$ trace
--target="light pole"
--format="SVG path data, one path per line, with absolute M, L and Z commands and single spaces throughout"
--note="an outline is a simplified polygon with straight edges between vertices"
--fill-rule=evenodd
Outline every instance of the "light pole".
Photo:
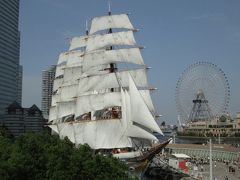
M 220 132 L 218 135 L 218 144 L 221 144 L 220 136 Z
M 210 153 L 209 154 L 209 158 L 210 162 L 209 160 L 210 164 L 210 178 L 209 176 L 210 180 L 213 180 L 212 167 L 212 142 L 210 141 L 212 141 L 210 138 L 209 143 L 209 147 Z

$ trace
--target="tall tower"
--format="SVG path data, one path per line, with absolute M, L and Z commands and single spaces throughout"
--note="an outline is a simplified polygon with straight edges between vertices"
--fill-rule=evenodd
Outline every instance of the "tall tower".
M 20 34 L 18 29 L 19 13 L 19 0 L 1 0 L 0 3 L 0 61 L 0 115 L 4 113 L 6 108 L 14 101 L 16 101 L 21 105 L 21 90 L 22 78 L 21 76 L 22 72 L 22 68 L 19 64 L 20 37 Z
M 53 65 L 47 69 L 42 71 L 42 111 L 44 118 L 48 118 L 49 113 L 49 109 L 51 106 L 52 93 L 53 89 L 53 84 L 55 77 L 56 65 Z
M 202 90 L 199 90 L 197 93 L 196 98 L 197 99 L 193 100 L 193 105 L 188 121 L 190 122 L 201 121 L 209 121 L 213 117 L 209 106 L 208 105 L 208 101 L 205 96 Z

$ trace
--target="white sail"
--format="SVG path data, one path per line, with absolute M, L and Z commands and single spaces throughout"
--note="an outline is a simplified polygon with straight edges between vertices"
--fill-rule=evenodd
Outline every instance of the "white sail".
M 156 122 L 154 118 L 148 108 L 143 99 L 141 95 L 137 89 L 135 85 L 131 76 L 129 74 L 129 94 L 131 98 L 131 113 L 132 121 L 133 121 L 149 129 L 154 132 L 159 132 L 157 133 L 163 134 Z
M 58 60 L 57 66 L 58 65 L 60 65 L 66 62 L 67 60 L 67 53 L 65 52 L 61 53 L 60 54 Z
M 126 98 L 126 94 L 125 89 L 124 91 L 121 87 L 121 104 L 122 116 L 121 121 L 123 131 L 124 129 L 124 134 L 128 126 L 129 122 L 127 118 L 128 114 L 127 109 L 128 111 L 128 103 Z
M 64 69 L 66 65 L 67 59 L 67 53 L 65 52 L 61 53 L 60 54 L 58 60 L 57 67 L 56 65 L 55 77 L 56 77 L 60 78 L 58 77 L 63 76 L 64 72 Z M 58 87 L 59 89 L 59 85 L 57 84 L 56 83 L 57 87 L 52 88 L 54 89 L 54 92 Z M 54 82 L 55 84 L 55 81 Z
M 70 51 L 75 49 L 85 47 L 87 42 L 88 37 L 86 36 L 81 36 L 79 37 L 75 37 L 71 39 L 70 45 L 69 49 Z
M 66 117 L 70 115 L 74 115 L 76 106 L 76 102 L 74 99 L 73 101 L 59 102 L 57 106 L 58 107 L 57 114 L 57 118 L 60 119 L 64 117 Z
M 150 140 L 154 140 L 158 141 L 158 139 L 152 134 L 141 128 L 134 125 L 132 125 L 128 128 L 127 135 L 127 136 L 132 137 L 145 139 Z
M 83 52 L 79 50 L 77 51 L 73 51 L 61 53 L 59 57 L 58 63 L 56 69 L 55 77 L 57 77 L 64 74 L 64 71 L 65 67 L 71 67 L 82 66 L 83 56 Z
M 64 69 L 64 75 L 63 79 L 64 77 L 64 82 L 67 83 L 65 82 L 71 81 L 71 84 L 82 76 L 83 72 L 82 70 L 82 66 L 74 66 L 72 67 L 68 67 Z
M 125 91 L 125 95 L 126 109 L 126 118 L 128 121 L 127 130 L 125 135 L 129 136 L 127 137 L 132 137 L 145 139 L 152 140 L 157 140 L 157 138 L 155 136 L 143 129 L 134 125 L 133 124 L 133 120 L 131 114 L 131 101 L 135 101 L 135 99 L 130 100 L 129 92 Z
M 58 89 L 63 83 L 63 78 L 55 78 L 53 85 L 53 91 L 54 93 L 57 89 L 58 91 Z
M 66 66 L 69 67 L 71 67 L 82 66 L 83 60 L 83 52 L 81 51 L 71 51 L 69 52 L 68 52 L 66 56 L 68 57 L 66 57 L 67 59 Z
M 96 17 L 92 19 L 92 22 L 90 30 L 90 34 L 92 34 L 98 31 L 104 30 L 112 28 L 130 29 L 132 30 L 134 29 L 129 19 L 127 14 L 118 14 L 120 15 L 116 15 L 106 16 Z
M 52 106 L 50 107 L 49 116 L 49 122 L 55 121 L 53 122 L 55 122 L 57 118 L 57 106 Z
M 115 45 L 131 45 L 136 46 L 136 43 L 134 38 L 133 33 L 132 31 L 127 31 L 125 32 L 117 32 L 109 34 L 99 35 L 95 35 L 89 36 L 87 44 L 86 51 L 87 52 L 95 50 L 103 49 L 104 48 Z
M 55 77 L 57 77 L 64 74 L 63 70 L 66 64 L 67 58 L 67 53 L 65 52 L 61 53 L 60 54 L 58 60 L 58 62 L 56 68 Z
M 118 15 L 114 15 L 98 17 L 93 19 L 90 30 L 90 35 L 72 38 L 70 45 L 69 51 L 60 54 L 56 69 L 56 76 L 54 83 L 52 101 L 49 118 L 49 122 L 52 123 L 49 127 L 54 131 L 58 133 L 61 139 L 68 137 L 71 141 L 77 145 L 87 143 L 92 149 L 109 149 L 133 147 L 132 138 L 144 139 L 150 141 L 158 139 L 151 132 L 162 133 L 152 115 L 154 109 L 149 90 L 144 90 L 148 88 L 148 83 L 146 75 L 146 69 L 142 67 L 139 69 L 131 69 L 131 67 L 122 70 L 110 71 L 110 64 L 118 64 L 113 68 L 119 68 L 123 64 L 128 64 L 134 67 L 137 65 L 145 65 L 140 50 L 137 45 L 133 35 L 133 27 L 125 13 Z M 109 29 L 117 29 L 119 30 L 108 34 L 100 34 L 101 32 Z M 115 117 L 116 113 L 111 107 L 118 106 L 119 113 L 116 119 L 108 119 Z M 127 156 L 133 156 L 130 152 Z M 111 45 L 113 49 L 109 50 Z
M 129 128 L 133 123 L 131 115 L 131 102 L 129 94 L 127 90 L 125 90 L 125 96 L 126 110 L 126 118 L 128 125 Z
M 109 73 L 109 69 L 110 65 L 108 64 L 104 65 L 101 65 L 94 67 L 91 68 L 86 71 L 82 74 L 82 77 L 88 77 L 97 75 L 101 75 Z
M 57 125 L 48 125 L 48 127 L 50 127 L 54 132 L 59 134 L 58 127 Z
M 51 106 L 56 106 L 58 101 L 59 101 L 59 95 L 58 94 L 54 94 L 53 96 L 52 94 Z
M 85 96 L 81 96 L 77 98 L 76 109 L 75 117 L 81 116 L 82 114 L 87 113 L 93 111 L 99 110 L 110 107 L 115 106 L 121 106 L 121 96 L 120 92 L 112 92 L 112 93 L 94 94 Z
M 111 119 L 107 120 L 98 120 L 86 122 L 73 123 L 76 141 L 76 144 L 82 144 L 87 143 L 91 148 L 96 149 L 111 149 L 115 148 L 132 147 L 132 144 L 129 138 L 127 137 L 122 138 L 122 127 L 121 123 L 119 119 Z
M 154 106 L 151 98 L 150 91 L 148 90 L 139 90 L 140 93 L 144 101 L 149 109 L 152 113 L 155 112 Z
M 105 64 L 116 63 L 120 62 L 127 63 L 131 63 L 140 65 L 144 65 L 143 59 L 140 52 L 139 48 L 129 48 L 131 49 L 126 49 L 108 50 L 107 51 L 105 50 L 95 51 L 84 55 L 83 70 L 85 71 L 92 67 Z
M 82 66 L 78 66 L 68 67 L 64 69 L 64 81 L 63 85 L 68 85 L 75 84 L 77 80 L 91 76 L 101 75 L 106 74 L 109 72 L 109 65 L 98 65 L 100 66 L 93 67 L 84 72 L 83 73 Z
M 104 74 L 102 75 L 94 76 L 83 78 L 79 80 L 79 91 L 78 89 L 79 94 L 81 94 L 89 91 L 93 91 L 93 90 L 97 91 L 110 88 L 117 88 L 121 86 L 124 87 L 128 87 L 129 84 L 128 79 L 128 74 L 130 73 L 132 76 L 138 87 L 148 87 L 148 84 L 146 74 L 146 70 L 144 69 L 137 69 L 135 70 L 125 71 L 121 71 L 113 73 Z
M 73 129 L 74 131 L 73 125 L 69 123 L 60 123 L 56 126 L 58 126 L 59 135 L 61 139 L 64 139 L 65 137 L 69 137 L 68 138 L 71 142 L 76 143 L 75 140 L 75 135 Z
M 64 65 L 62 64 L 60 65 L 58 65 L 56 66 L 55 77 L 58 77 L 64 74 L 64 70 L 65 64 Z
M 60 101 L 69 101 L 74 100 L 74 97 L 75 99 L 78 95 L 77 91 L 78 85 L 76 84 L 71 84 L 73 85 L 66 86 L 62 86 L 60 89 L 59 93 L 59 97 L 58 97 Z

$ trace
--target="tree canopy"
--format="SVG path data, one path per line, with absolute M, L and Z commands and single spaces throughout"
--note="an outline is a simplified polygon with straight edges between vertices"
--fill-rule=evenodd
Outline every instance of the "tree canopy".
M 15 139 L 9 137 L 4 133 L 0 133 L 0 179 L 54 179 L 59 180 L 63 179 L 66 180 L 90 179 L 88 180 L 97 179 L 131 179 L 128 173 L 128 169 L 124 163 L 114 158 L 97 154 L 87 145 L 82 145 L 77 148 L 68 139 L 60 140 L 58 136 L 49 135 L 48 133 L 43 132 L 41 133 L 31 133 L 25 134 Z

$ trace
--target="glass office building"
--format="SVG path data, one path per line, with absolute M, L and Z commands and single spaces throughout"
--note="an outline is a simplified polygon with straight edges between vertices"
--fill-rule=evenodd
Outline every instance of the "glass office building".
M 57 65 L 53 65 L 47 69 L 42 71 L 42 109 L 43 117 L 47 119 L 48 119 L 49 114 L 49 110 L 51 106 L 51 102 L 53 90 L 53 83 L 55 78 L 56 66 Z
M 21 105 L 22 83 L 22 68 L 19 64 L 20 37 L 18 26 L 19 16 L 19 0 L 0 0 L 0 115 L 5 112 L 5 108 L 9 106 L 13 101 L 17 101 Z

